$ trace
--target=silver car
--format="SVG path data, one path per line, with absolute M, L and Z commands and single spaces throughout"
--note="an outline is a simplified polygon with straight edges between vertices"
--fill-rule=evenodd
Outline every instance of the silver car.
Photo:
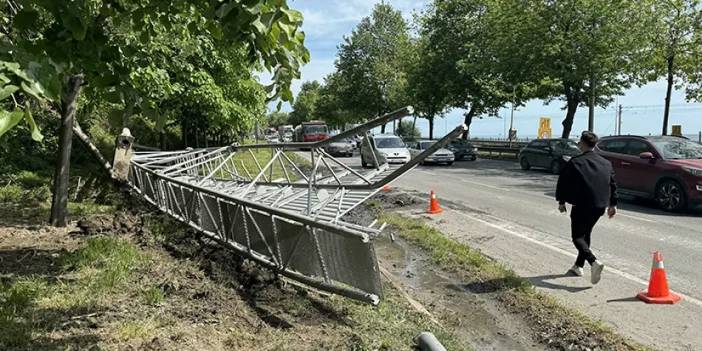
M 422 164 L 434 163 L 435 164 L 443 163 L 449 165 L 449 166 L 453 164 L 455 159 L 454 153 L 452 151 L 445 148 L 441 148 L 436 151 L 427 157 L 422 161 Z M 408 146 L 412 157 L 415 157 L 429 148 L 436 142 L 434 141 L 417 141 L 411 142 Z
M 395 135 L 390 135 L 385 134 L 381 135 L 374 135 L 362 139 L 361 146 L 361 161 L 364 168 L 370 166 L 375 167 L 375 160 L 376 158 L 380 164 L 391 163 L 397 163 L 401 164 L 406 163 L 410 160 L 410 153 L 402 139 Z M 373 156 L 371 145 L 374 145 L 375 154 L 375 158 Z
M 326 152 L 333 156 L 340 156 L 353 157 L 354 143 L 351 139 L 344 139 L 339 141 L 328 144 L 325 148 Z

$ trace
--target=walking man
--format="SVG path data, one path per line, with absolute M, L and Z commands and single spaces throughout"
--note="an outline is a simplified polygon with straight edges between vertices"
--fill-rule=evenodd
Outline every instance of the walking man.
M 566 203 L 572 204 L 571 215 L 571 229 L 573 243 L 578 251 L 578 255 L 574 265 L 568 272 L 577 276 L 583 276 L 583 268 L 586 260 L 591 266 L 591 281 L 593 285 L 598 283 L 605 265 L 596 258 L 590 249 L 591 233 L 593 228 L 601 216 L 607 211 L 609 218 L 613 218 L 617 211 L 616 207 L 617 203 L 616 185 L 612 166 L 610 162 L 592 151 L 599 140 L 593 132 L 584 131 L 578 144 L 582 154 L 573 158 L 563 167 L 557 183 L 556 198 L 559 204 L 559 212 L 566 213 Z

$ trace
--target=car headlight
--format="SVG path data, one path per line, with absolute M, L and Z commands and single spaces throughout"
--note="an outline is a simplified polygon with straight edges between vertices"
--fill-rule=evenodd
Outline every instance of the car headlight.
M 702 169 L 695 168 L 689 167 L 682 167 L 684 170 L 693 175 L 698 177 L 702 177 Z
M 478 152 L 478 148 L 476 147 L 475 146 L 472 150 L 475 152 Z
M 564 155 L 562 157 L 563 160 L 567 162 L 567 161 L 571 160 L 572 156 Z

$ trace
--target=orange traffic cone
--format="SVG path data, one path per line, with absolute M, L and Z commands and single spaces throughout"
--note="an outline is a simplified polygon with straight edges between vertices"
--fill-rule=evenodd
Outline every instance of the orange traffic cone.
M 664 268 L 662 256 L 660 252 L 657 251 L 653 253 L 653 261 L 648 290 L 640 292 L 636 297 L 647 303 L 658 304 L 673 304 L 678 302 L 681 300 L 681 296 L 669 291 L 665 270 Z
M 430 195 L 430 205 L 427 212 L 430 214 L 436 214 L 440 213 L 444 210 L 442 209 L 441 209 L 435 193 L 432 189 Z

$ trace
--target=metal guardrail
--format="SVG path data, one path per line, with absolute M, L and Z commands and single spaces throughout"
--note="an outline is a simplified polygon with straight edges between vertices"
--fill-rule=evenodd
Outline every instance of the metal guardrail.
M 382 296 L 379 272 L 372 239 L 381 234 L 384 225 L 376 226 L 376 221 L 364 226 L 345 222 L 342 217 L 376 193 L 385 185 L 397 179 L 468 128 L 464 125 L 458 127 L 431 147 L 402 166 L 377 165 L 375 169 L 362 171 L 354 170 L 325 152 L 323 147 L 336 140 L 360 133 L 367 133 L 373 128 L 412 113 L 411 106 L 381 117 L 324 141 L 313 143 L 289 143 L 230 146 L 170 152 L 136 152 L 131 162 L 129 180 L 136 192 L 167 214 L 201 232 L 237 254 L 251 259 L 285 276 L 321 290 L 376 304 Z M 313 169 L 304 171 L 286 152 L 309 149 Z M 261 163 L 254 152 L 270 151 L 270 157 Z M 239 158 L 244 155 L 250 159 L 248 166 Z M 278 179 L 274 179 L 274 166 L 278 167 Z

